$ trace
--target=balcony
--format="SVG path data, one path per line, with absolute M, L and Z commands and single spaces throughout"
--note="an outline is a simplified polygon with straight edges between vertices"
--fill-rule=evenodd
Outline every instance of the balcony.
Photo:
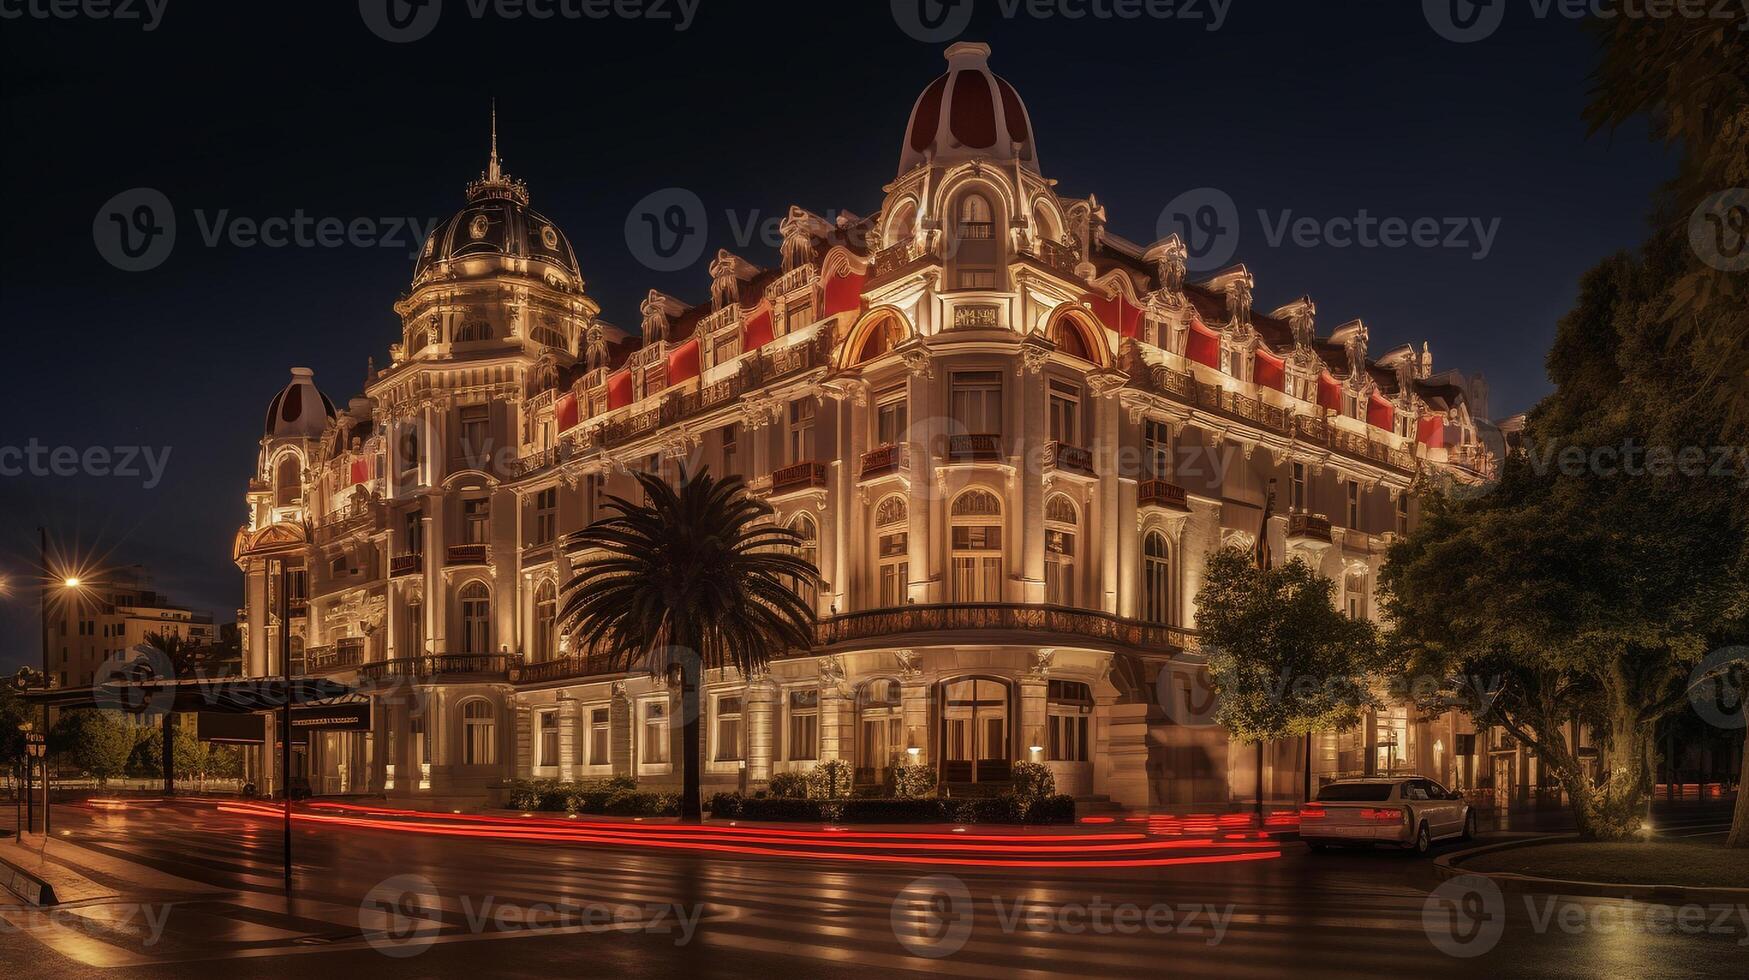
M 775 497 L 810 489 L 824 489 L 827 485 L 828 466 L 823 462 L 806 461 L 781 468 L 772 473 L 770 495 Z
M 425 679 L 445 677 L 483 678 L 497 680 L 508 680 L 513 670 L 520 667 L 521 655 L 506 653 L 492 654 L 443 654 L 403 657 L 367 663 L 360 667 L 360 678 L 378 681 L 388 678 L 408 678 Z
M 817 646 L 882 644 L 904 636 L 937 641 L 944 635 L 958 633 L 1011 633 L 1025 636 L 1027 643 L 1097 643 L 1145 652 L 1173 653 L 1196 645 L 1196 635 L 1193 630 L 1121 618 L 1104 612 L 1055 606 L 991 603 L 915 605 L 855 612 L 826 619 L 817 626 Z M 965 642 L 979 642 L 980 638 L 966 637 Z
M 1138 489 L 1138 506 L 1144 508 L 1150 507 L 1185 512 L 1189 512 L 1187 494 L 1184 488 L 1164 480 L 1153 479 L 1140 482 Z
M 862 454 L 859 473 L 859 480 L 867 480 L 897 472 L 908 467 L 908 447 L 904 444 L 887 444 Z
M 1052 441 L 1046 445 L 1045 463 L 1048 468 L 1070 472 L 1091 477 L 1096 475 L 1094 469 L 1090 451 L 1061 441 Z
M 1047 267 L 1066 277 L 1074 277 L 1078 259 L 1073 249 L 1061 243 L 1041 238 L 1035 242 L 1034 252 L 1039 261 Z
M 391 577 L 397 577 L 405 575 L 418 573 L 423 567 L 423 555 L 418 552 L 393 556 L 390 561 L 390 571 Z
M 450 566 L 487 564 L 489 559 L 489 546 L 482 543 L 449 545 L 446 550 L 446 565 Z
M 1328 544 L 1332 542 L 1332 531 L 1330 521 L 1325 516 L 1306 513 L 1294 513 L 1289 516 L 1287 536 L 1289 542 L 1300 540 Z
M 365 649 L 365 637 L 341 637 L 331 646 L 308 648 L 305 653 L 305 669 L 308 674 L 321 674 L 338 672 L 357 668 L 364 663 Z
M 1003 459 L 1000 442 L 1001 438 L 996 434 L 968 434 L 966 435 L 950 435 L 947 442 L 946 461 L 950 463 L 973 462 L 999 462 Z

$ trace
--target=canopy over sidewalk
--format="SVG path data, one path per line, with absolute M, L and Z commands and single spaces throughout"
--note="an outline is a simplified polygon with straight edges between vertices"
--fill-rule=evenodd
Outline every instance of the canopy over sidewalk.
M 284 708 L 288 695 L 293 706 L 327 704 L 356 694 L 352 688 L 326 679 L 263 677 L 247 678 L 111 681 L 86 687 L 27 689 L 18 693 L 31 705 L 57 709 L 99 708 L 137 714 L 204 712 L 227 714 L 250 714 Z

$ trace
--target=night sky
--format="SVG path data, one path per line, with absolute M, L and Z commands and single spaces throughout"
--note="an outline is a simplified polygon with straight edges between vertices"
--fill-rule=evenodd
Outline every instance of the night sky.
M 409 282 L 416 237 L 404 231 L 389 246 L 273 247 L 205 243 L 203 224 L 294 217 L 431 222 L 455 211 L 487 158 L 488 101 L 496 97 L 504 166 L 530 185 L 532 204 L 566 230 L 607 320 L 635 329 L 641 297 L 653 286 L 693 302 L 706 298 L 708 256 L 723 245 L 764 266 L 777 263 L 775 248 L 736 237 L 797 203 L 818 213 L 870 213 L 895 174 L 904 124 L 916 95 L 943 70 L 944 40 L 921 42 L 902 30 L 889 0 L 697 0 L 694 22 L 678 32 L 676 0 L 660 4 L 668 20 L 472 17 L 469 0 L 448 0 L 428 37 L 394 44 L 370 31 L 357 3 L 169 2 L 154 30 L 112 20 L 3 19 L 4 211 L 0 219 L 0 305 L 9 365 L 0 394 L 0 447 L 146 447 L 171 453 L 157 487 L 141 476 L 0 475 L 0 567 L 13 587 L 0 600 L 0 669 L 41 660 L 31 576 L 39 523 L 67 549 L 111 563 L 147 563 L 159 588 L 227 623 L 240 601 L 240 577 L 228 558 L 268 401 L 301 364 L 338 405 L 359 390 L 369 356 L 384 364 L 399 327 L 391 306 Z M 1471 44 L 1445 40 L 1411 0 L 1227 1 L 1218 31 L 1211 0 L 1175 5 L 1186 15 L 1165 20 L 1005 16 L 998 0 L 976 0 L 963 38 L 992 44 L 992 68 L 1013 83 L 1030 108 L 1042 169 L 1070 197 L 1098 196 L 1117 235 L 1149 243 L 1166 204 L 1191 188 L 1219 188 L 1239 211 L 1237 256 L 1256 276 L 1256 307 L 1264 312 L 1308 292 L 1319 304 L 1319 332 L 1363 316 L 1376 354 L 1404 342 L 1430 341 L 1437 366 L 1486 374 L 1496 417 L 1523 410 L 1548 391 L 1543 355 L 1586 267 L 1642 239 L 1650 198 L 1674 164 L 1641 130 L 1589 137 L 1580 119 L 1596 44 L 1579 22 L 1534 19 L 1532 3 L 1508 3 L 1499 31 Z M 1375 217 L 1499 222 L 1485 259 L 1473 229 L 1466 248 L 1349 247 L 1270 240 L 1282 217 Z M 627 215 L 644 196 L 670 186 L 695 191 L 709 215 L 707 256 L 680 273 L 641 266 L 626 244 Z M 149 272 L 119 271 L 97 251 L 93 223 L 112 196 L 140 186 L 163 192 L 177 217 L 170 257 Z

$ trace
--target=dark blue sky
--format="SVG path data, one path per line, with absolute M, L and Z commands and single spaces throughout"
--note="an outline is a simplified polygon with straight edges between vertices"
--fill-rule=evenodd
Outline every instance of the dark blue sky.
M 239 579 L 228 558 L 267 403 L 294 365 L 308 365 L 336 403 L 357 391 L 370 355 L 383 362 L 399 327 L 390 306 L 410 279 L 410 247 L 207 247 L 199 223 L 239 217 L 442 218 L 485 163 L 487 100 L 496 96 L 506 168 L 529 182 L 534 204 L 570 234 L 590 288 L 611 321 L 633 325 L 646 289 L 703 299 L 704 265 L 662 275 L 640 266 L 625 244 L 626 214 L 646 194 L 670 186 L 694 190 L 711 216 L 709 252 L 723 244 L 764 265 L 777 261 L 764 244 L 735 242 L 736 226 L 780 217 L 788 205 L 869 213 L 895 173 L 903 127 L 915 95 L 942 70 L 941 43 L 920 43 L 899 28 L 888 0 L 699 0 L 694 23 L 471 17 L 465 0 L 449 0 L 429 37 L 395 45 L 367 30 L 357 4 L 169 3 L 154 31 L 116 22 L 13 20 L 2 27 L 5 216 L 0 221 L 0 308 L 10 367 L 0 397 L 0 446 L 149 446 L 171 454 L 159 486 L 121 477 L 0 476 L 0 566 L 14 582 L 31 572 L 38 522 L 85 552 L 151 565 L 161 588 L 228 621 L 239 600 Z M 964 38 L 990 42 L 993 65 L 1028 102 L 1043 170 L 1068 196 L 1098 195 L 1117 234 L 1150 242 L 1162 207 L 1186 190 L 1211 186 L 1233 198 L 1240 216 L 1237 258 L 1254 272 L 1259 310 L 1311 293 L 1323 332 L 1358 315 L 1369 323 L 1374 351 L 1429 340 L 1437 364 L 1486 374 L 1496 416 L 1525 409 L 1547 391 L 1543 354 L 1585 268 L 1642 238 L 1649 199 L 1673 163 L 1639 131 L 1588 138 L 1580 117 L 1596 46 L 1578 22 L 1534 19 L 1532 4 L 1508 4 L 1502 28 L 1478 43 L 1453 44 L 1430 27 L 1418 2 L 1234 0 L 1212 32 L 1210 0 L 1179 5 L 1202 19 L 1120 20 L 1004 17 L 996 0 L 976 0 Z M 1474 219 L 1497 228 L 1490 250 L 1273 244 L 1266 226 L 1291 217 Z M 148 272 L 119 272 L 93 246 L 93 218 L 110 197 L 136 186 L 161 190 L 177 213 L 177 244 L 165 263 Z M 0 601 L 0 667 L 40 660 L 34 600 L 17 590 Z

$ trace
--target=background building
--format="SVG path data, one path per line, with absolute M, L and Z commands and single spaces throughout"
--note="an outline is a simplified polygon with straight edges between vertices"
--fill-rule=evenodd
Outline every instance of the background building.
M 51 587 L 47 617 L 47 642 L 44 670 L 57 686 L 88 686 L 130 658 L 129 649 L 145 643 L 148 633 L 180 636 L 201 647 L 213 644 L 216 638 L 213 617 L 175 604 L 152 588 L 150 576 L 145 567 L 137 564 L 104 572 L 98 580 L 80 582 L 76 587 Z
M 1142 246 L 1111 233 L 1096 197 L 1067 197 L 1045 176 L 1024 102 L 988 65 L 985 45 L 950 47 L 947 72 L 919 95 L 879 211 L 828 219 L 791 207 L 769 265 L 724 251 L 710 264 L 706 303 L 649 292 L 637 337 L 603 322 L 568 241 L 492 156 L 461 210 L 428 239 L 398 311 L 403 333 L 360 397 L 337 409 L 301 368 L 271 404 L 234 554 L 246 581 L 245 664 L 249 674 L 278 673 L 283 630 L 293 669 L 359 683 L 376 698 L 372 731 L 315 733 L 307 759 L 314 790 L 477 801 L 507 777 L 632 775 L 652 785 L 678 783 L 679 696 L 659 674 L 611 669 L 557 635 L 554 616 L 576 561 L 560 542 L 603 513 L 607 496 L 635 494 L 632 471 L 739 473 L 773 505 L 821 570 L 819 646 L 752 677 L 706 673 L 705 789 L 757 788 L 777 773 L 844 758 L 869 785 L 909 758 L 937 766 L 950 789 L 1006 782 L 1014 761 L 1046 761 L 1064 791 L 1134 805 L 1225 806 L 1255 793 L 1258 754 L 1216 729 L 1193 626 L 1204 557 L 1223 545 L 1253 546 L 1262 535 L 1277 558 L 1301 557 L 1338 582 L 1345 610 L 1369 618 L 1383 548 L 1416 520 L 1415 490 L 1437 480 L 1484 481 L 1491 469 L 1460 376 L 1435 373 L 1427 346 L 1375 350 L 1368 325 L 1356 320 L 1319 335 L 1311 298 L 1253 311 L 1254 276 L 1242 265 L 1193 280 L 1177 236 Z M 1463 721 L 1393 706 L 1355 732 L 1265 748 L 1265 795 L 1297 799 L 1306 771 L 1465 773 Z

